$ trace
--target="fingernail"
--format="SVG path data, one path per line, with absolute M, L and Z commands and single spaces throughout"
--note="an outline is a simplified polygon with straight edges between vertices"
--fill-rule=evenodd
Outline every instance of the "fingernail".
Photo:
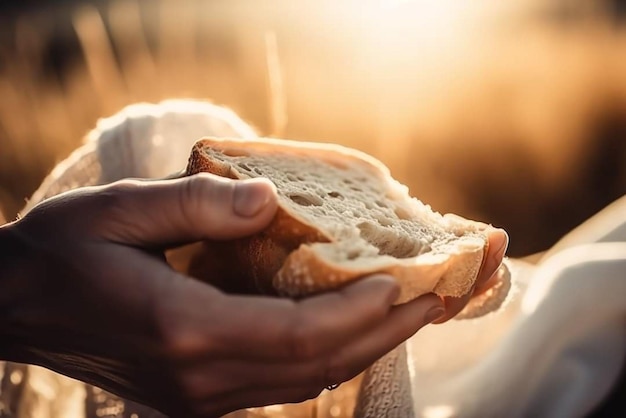
M 233 206 L 236 214 L 242 217 L 252 217 L 258 214 L 267 206 L 271 198 L 271 187 L 268 187 L 267 181 L 258 179 L 252 179 L 247 181 L 237 182 L 235 186 Z
M 444 315 L 445 311 L 444 307 L 440 304 L 439 305 L 435 305 L 428 310 L 425 314 L 424 319 L 425 323 L 431 323 Z
M 508 234 L 503 229 L 499 229 L 504 233 L 505 238 L 503 242 L 500 247 L 495 253 L 495 258 L 498 259 L 504 256 L 504 254 L 508 248 L 509 238 Z

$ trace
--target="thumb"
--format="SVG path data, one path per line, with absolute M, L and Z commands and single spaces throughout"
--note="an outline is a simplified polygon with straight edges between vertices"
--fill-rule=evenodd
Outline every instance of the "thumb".
M 179 179 L 144 182 L 140 181 L 123 181 L 107 186 L 105 195 L 109 198 L 104 207 L 104 215 L 99 230 L 100 235 L 107 239 L 132 245 L 159 245 L 178 244 L 203 240 L 224 240 L 238 238 L 256 233 L 266 227 L 274 217 L 277 207 L 276 187 L 267 179 L 232 180 L 205 173 Z

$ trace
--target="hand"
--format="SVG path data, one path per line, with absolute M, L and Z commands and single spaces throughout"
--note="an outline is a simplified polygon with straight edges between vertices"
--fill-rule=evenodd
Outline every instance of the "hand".
M 270 222 L 277 208 L 274 186 L 264 180 L 234 181 L 203 174 L 183 179 L 151 182 L 126 181 L 103 187 L 81 189 L 44 201 L 21 220 L 0 228 L 0 267 L 0 358 L 44 366 L 176 416 L 216 416 L 245 407 L 300 401 L 316 396 L 325 386 L 349 380 L 443 312 L 440 299 L 430 294 L 397 308 L 391 305 L 398 291 L 393 279 L 382 277 L 367 278 L 338 292 L 332 292 L 296 302 L 284 299 L 229 295 L 173 270 L 164 260 L 164 250 L 181 244 L 204 240 L 232 239 L 260 231 Z

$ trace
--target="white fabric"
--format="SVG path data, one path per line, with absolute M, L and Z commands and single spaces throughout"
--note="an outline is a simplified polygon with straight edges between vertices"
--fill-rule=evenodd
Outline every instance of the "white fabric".
M 428 327 L 407 342 L 414 408 L 417 416 L 434 418 L 457 417 L 505 417 L 567 418 L 584 416 L 607 395 L 624 365 L 626 350 L 626 196 L 574 231 L 552 249 L 537 267 L 519 262 L 510 262 L 515 287 L 506 305 L 498 311 L 474 320 L 453 321 L 441 326 Z
M 56 166 L 32 197 L 23 212 L 27 212 L 33 205 L 46 198 L 67 190 L 83 186 L 103 184 L 130 177 L 141 178 L 151 178 L 164 177 L 184 169 L 193 143 L 202 136 L 215 136 L 249 138 L 256 138 L 255 131 L 231 110 L 202 101 L 188 100 L 168 100 L 157 104 L 142 103 L 129 106 L 114 116 L 100 120 L 96 128 L 89 133 L 85 144 Z
M 407 355 L 393 356 L 395 366 L 408 369 L 384 372 L 390 376 L 403 376 L 400 389 L 397 381 L 386 387 L 373 385 L 362 396 L 362 405 L 383 405 L 396 390 L 409 394 L 394 411 L 412 411 L 417 416 L 434 418 L 457 417 L 520 417 L 551 418 L 583 416 L 608 393 L 624 363 L 626 348 L 626 197 L 599 215 L 563 242 L 563 246 L 574 246 L 565 250 L 558 246 L 536 267 L 520 262 L 508 261 L 512 272 L 513 288 L 505 305 L 498 311 L 477 319 L 452 321 L 444 325 L 427 327 L 406 343 Z M 170 101 L 155 105 L 135 105 L 100 123 L 85 145 L 57 167 L 34 196 L 28 207 L 44 198 L 77 186 L 107 183 L 125 177 L 163 177 L 184 168 L 192 142 L 204 135 L 255 137 L 254 132 L 231 111 L 205 103 L 190 101 Z M 378 410 L 360 416 L 386 416 L 385 410 Z M 32 377 L 45 371 L 33 367 Z

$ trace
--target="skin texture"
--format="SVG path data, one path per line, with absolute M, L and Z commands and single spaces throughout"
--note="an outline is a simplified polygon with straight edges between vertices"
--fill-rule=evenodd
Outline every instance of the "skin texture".
M 145 182 L 125 181 L 101 187 L 79 189 L 42 202 L 20 220 L 0 228 L 0 359 L 41 365 L 176 416 L 211 417 L 246 407 L 302 401 L 316 396 L 328 385 L 348 381 L 427 324 L 443 315 L 442 300 L 435 295 L 426 295 L 404 305 L 392 306 L 399 290 L 392 278 L 383 276 L 369 277 L 341 289 L 296 301 L 271 297 L 228 293 L 210 283 L 224 282 L 220 277 L 202 283 L 166 264 L 165 251 L 182 245 L 205 240 L 229 240 L 256 233 L 268 225 L 276 212 L 276 192 L 272 184 L 264 180 L 236 181 L 201 173 L 187 178 Z M 502 259 L 489 253 L 479 283 L 486 282 Z M 456 313 L 463 301 L 446 301 L 447 317 Z M 245 277 L 230 279 L 247 281 Z

